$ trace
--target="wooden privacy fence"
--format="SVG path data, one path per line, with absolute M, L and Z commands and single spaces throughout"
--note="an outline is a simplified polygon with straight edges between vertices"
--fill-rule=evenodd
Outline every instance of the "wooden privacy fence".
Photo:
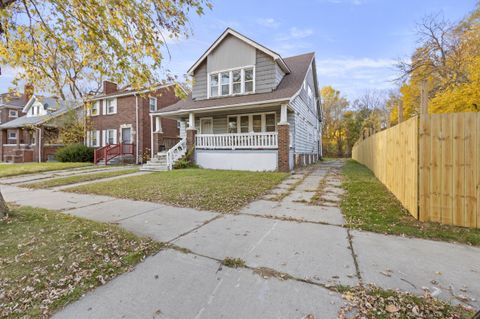
M 430 114 L 412 118 L 398 125 L 378 133 L 357 142 L 352 151 L 352 157 L 372 170 L 377 177 L 399 200 L 413 216 L 423 221 L 431 221 L 460 226 L 480 228 L 480 113 L 450 113 L 448 114 Z

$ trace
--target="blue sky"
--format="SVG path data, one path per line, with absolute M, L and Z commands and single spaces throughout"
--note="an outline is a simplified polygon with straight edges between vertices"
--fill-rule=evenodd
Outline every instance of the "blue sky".
M 191 24 L 193 34 L 190 38 L 169 41 L 170 56 L 164 62 L 164 67 L 181 76 L 223 31 L 226 27 L 231 27 L 286 57 L 312 51 L 316 53 L 318 79 L 320 86 L 331 85 L 338 89 L 351 100 L 361 95 L 365 90 L 374 89 L 384 90 L 394 87 L 392 81 L 397 75 L 394 65 L 399 58 L 408 58 L 416 45 L 415 25 L 424 15 L 441 13 L 449 20 L 458 21 L 474 8 L 476 0 L 318 0 L 272 1 L 268 0 L 218 1 L 213 0 L 213 10 L 207 10 L 205 15 L 200 17 L 192 15 Z M 3 67 L 4 75 L 0 79 L 0 92 L 5 91 L 13 71 Z

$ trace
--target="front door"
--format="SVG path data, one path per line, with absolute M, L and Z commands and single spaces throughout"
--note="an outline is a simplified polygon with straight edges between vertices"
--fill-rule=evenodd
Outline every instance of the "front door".
M 213 134 L 213 122 L 212 118 L 201 118 L 200 121 L 200 134 Z
M 132 143 L 132 139 L 131 128 L 129 127 L 125 128 L 122 128 L 122 143 L 126 144 L 130 144 Z

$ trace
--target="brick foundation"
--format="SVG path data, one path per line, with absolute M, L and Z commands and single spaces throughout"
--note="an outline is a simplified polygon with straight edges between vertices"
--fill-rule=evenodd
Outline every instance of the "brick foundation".
M 290 128 L 288 123 L 277 124 L 278 136 L 278 164 L 277 162 L 278 171 L 285 172 L 290 172 L 289 158 L 290 140 L 289 130 Z

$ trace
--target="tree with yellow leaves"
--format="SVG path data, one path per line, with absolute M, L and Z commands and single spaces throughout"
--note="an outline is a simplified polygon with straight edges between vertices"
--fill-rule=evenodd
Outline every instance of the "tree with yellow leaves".
M 81 98 L 89 90 L 88 86 L 93 82 L 98 82 L 102 78 L 107 78 L 118 83 L 128 83 L 135 89 L 157 82 L 166 75 L 161 72 L 164 48 L 168 38 L 187 37 L 191 31 L 188 27 L 188 14 L 192 10 L 201 16 L 205 8 L 211 8 L 210 0 L 120 0 L 116 1 L 52 0 L 0 0 L 0 65 L 8 65 L 21 71 L 13 83 L 23 80 L 34 85 L 38 90 L 52 93 L 64 99 L 68 97 Z
M 465 19 L 456 25 L 451 24 L 438 16 L 430 16 L 425 18 L 419 26 L 418 34 L 421 45 L 414 53 L 410 62 L 401 62 L 399 66 L 404 82 L 400 88 L 404 119 L 419 114 L 420 102 L 420 87 L 425 84 L 429 100 L 429 111 L 435 113 L 480 111 L 480 51 L 480 2 L 478 2 L 476 9 Z M 391 121 L 396 123 L 398 116 L 397 111 L 392 110 Z M 390 104 L 396 103 L 393 99 Z

